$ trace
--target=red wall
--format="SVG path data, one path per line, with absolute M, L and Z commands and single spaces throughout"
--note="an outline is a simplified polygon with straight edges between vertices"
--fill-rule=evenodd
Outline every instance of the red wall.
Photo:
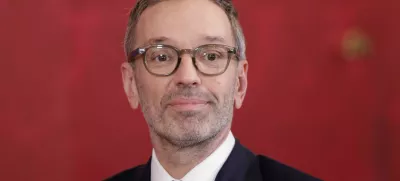
M 303 1 L 287 0 L 280 1 L 266 0 L 235 0 L 248 43 L 249 75 L 249 87 L 244 106 L 235 113 L 233 132 L 241 141 L 255 152 L 267 155 L 326 180 L 361 180 L 366 181 L 399 180 L 400 156 L 400 44 L 400 1 L 390 0 Z M 131 111 L 123 92 L 119 67 L 124 58 L 122 43 L 128 10 L 133 6 L 134 1 L 78 0 L 60 0 L 20 1 L 2 0 L 0 4 L 0 121 L 0 180 L 101 180 L 124 169 L 146 161 L 151 150 L 146 126 L 140 111 Z M 350 59 L 341 54 L 341 44 L 346 32 L 356 28 L 371 42 L 371 54 Z

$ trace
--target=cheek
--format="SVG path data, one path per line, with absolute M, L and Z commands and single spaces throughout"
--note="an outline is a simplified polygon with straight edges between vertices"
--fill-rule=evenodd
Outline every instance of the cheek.
M 212 79 L 203 81 L 203 82 L 210 92 L 214 94 L 219 100 L 219 101 L 223 102 L 226 96 L 232 92 L 233 81 L 231 76 L 230 80 L 228 77 L 224 77 L 220 76 L 222 77 L 216 77 Z
M 167 89 L 166 90 L 167 84 L 167 80 L 163 80 L 163 78 L 159 78 L 151 75 L 143 75 L 139 77 L 138 77 L 140 81 L 140 88 L 138 88 L 141 95 L 140 97 L 142 104 L 146 104 L 148 106 L 152 107 L 153 109 L 158 107 L 159 105 L 160 107 L 160 102 Z

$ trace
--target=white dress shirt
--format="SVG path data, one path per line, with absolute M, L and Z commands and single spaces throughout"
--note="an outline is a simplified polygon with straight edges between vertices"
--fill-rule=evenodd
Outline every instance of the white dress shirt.
M 152 152 L 151 169 L 151 181 L 214 181 L 219 171 L 220 170 L 230 154 L 234 146 L 235 142 L 232 132 L 229 132 L 229 134 L 223 143 L 210 155 L 204 160 L 187 173 L 182 179 L 175 179 L 168 174 L 168 173 L 159 162 L 154 150 L 154 148 Z

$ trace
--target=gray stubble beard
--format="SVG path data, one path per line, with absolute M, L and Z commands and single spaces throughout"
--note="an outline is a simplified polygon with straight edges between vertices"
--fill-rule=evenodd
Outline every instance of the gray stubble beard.
M 212 140 L 225 128 L 231 124 L 233 116 L 234 96 L 236 84 L 238 82 L 235 82 L 229 93 L 224 95 L 224 102 L 220 107 L 216 104 L 208 105 L 215 111 L 211 111 L 208 115 L 196 115 L 197 113 L 193 111 L 178 113 L 180 118 L 185 119 L 191 119 L 189 120 L 179 120 L 169 121 L 164 118 L 165 114 L 165 109 L 157 110 L 152 109 L 150 105 L 144 99 L 141 85 L 138 85 L 138 90 L 140 99 L 140 103 L 143 114 L 151 132 L 163 140 L 167 141 L 172 146 L 178 148 L 187 148 L 201 145 Z M 183 124 L 195 124 L 193 125 L 188 125 L 195 131 L 185 130 L 185 125 Z M 173 133 L 177 130 L 184 130 L 182 133 Z M 214 122 L 210 116 L 213 114 L 214 116 Z M 157 126 L 156 124 L 160 124 L 162 126 Z M 175 117 L 171 116 L 170 119 Z

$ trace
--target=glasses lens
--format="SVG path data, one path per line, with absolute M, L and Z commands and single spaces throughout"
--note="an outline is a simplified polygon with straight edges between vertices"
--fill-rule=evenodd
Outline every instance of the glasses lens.
M 226 47 L 215 45 L 208 45 L 210 46 L 205 46 L 198 49 L 196 53 L 196 65 L 200 71 L 206 74 L 217 74 L 222 73 L 225 69 L 229 61 L 229 55 L 228 50 Z
M 155 47 L 152 47 L 148 49 L 145 56 L 145 60 L 147 68 L 152 74 L 166 75 L 170 74 L 175 68 L 178 61 L 178 56 L 177 52 L 173 49 L 169 47 L 159 46 Z

